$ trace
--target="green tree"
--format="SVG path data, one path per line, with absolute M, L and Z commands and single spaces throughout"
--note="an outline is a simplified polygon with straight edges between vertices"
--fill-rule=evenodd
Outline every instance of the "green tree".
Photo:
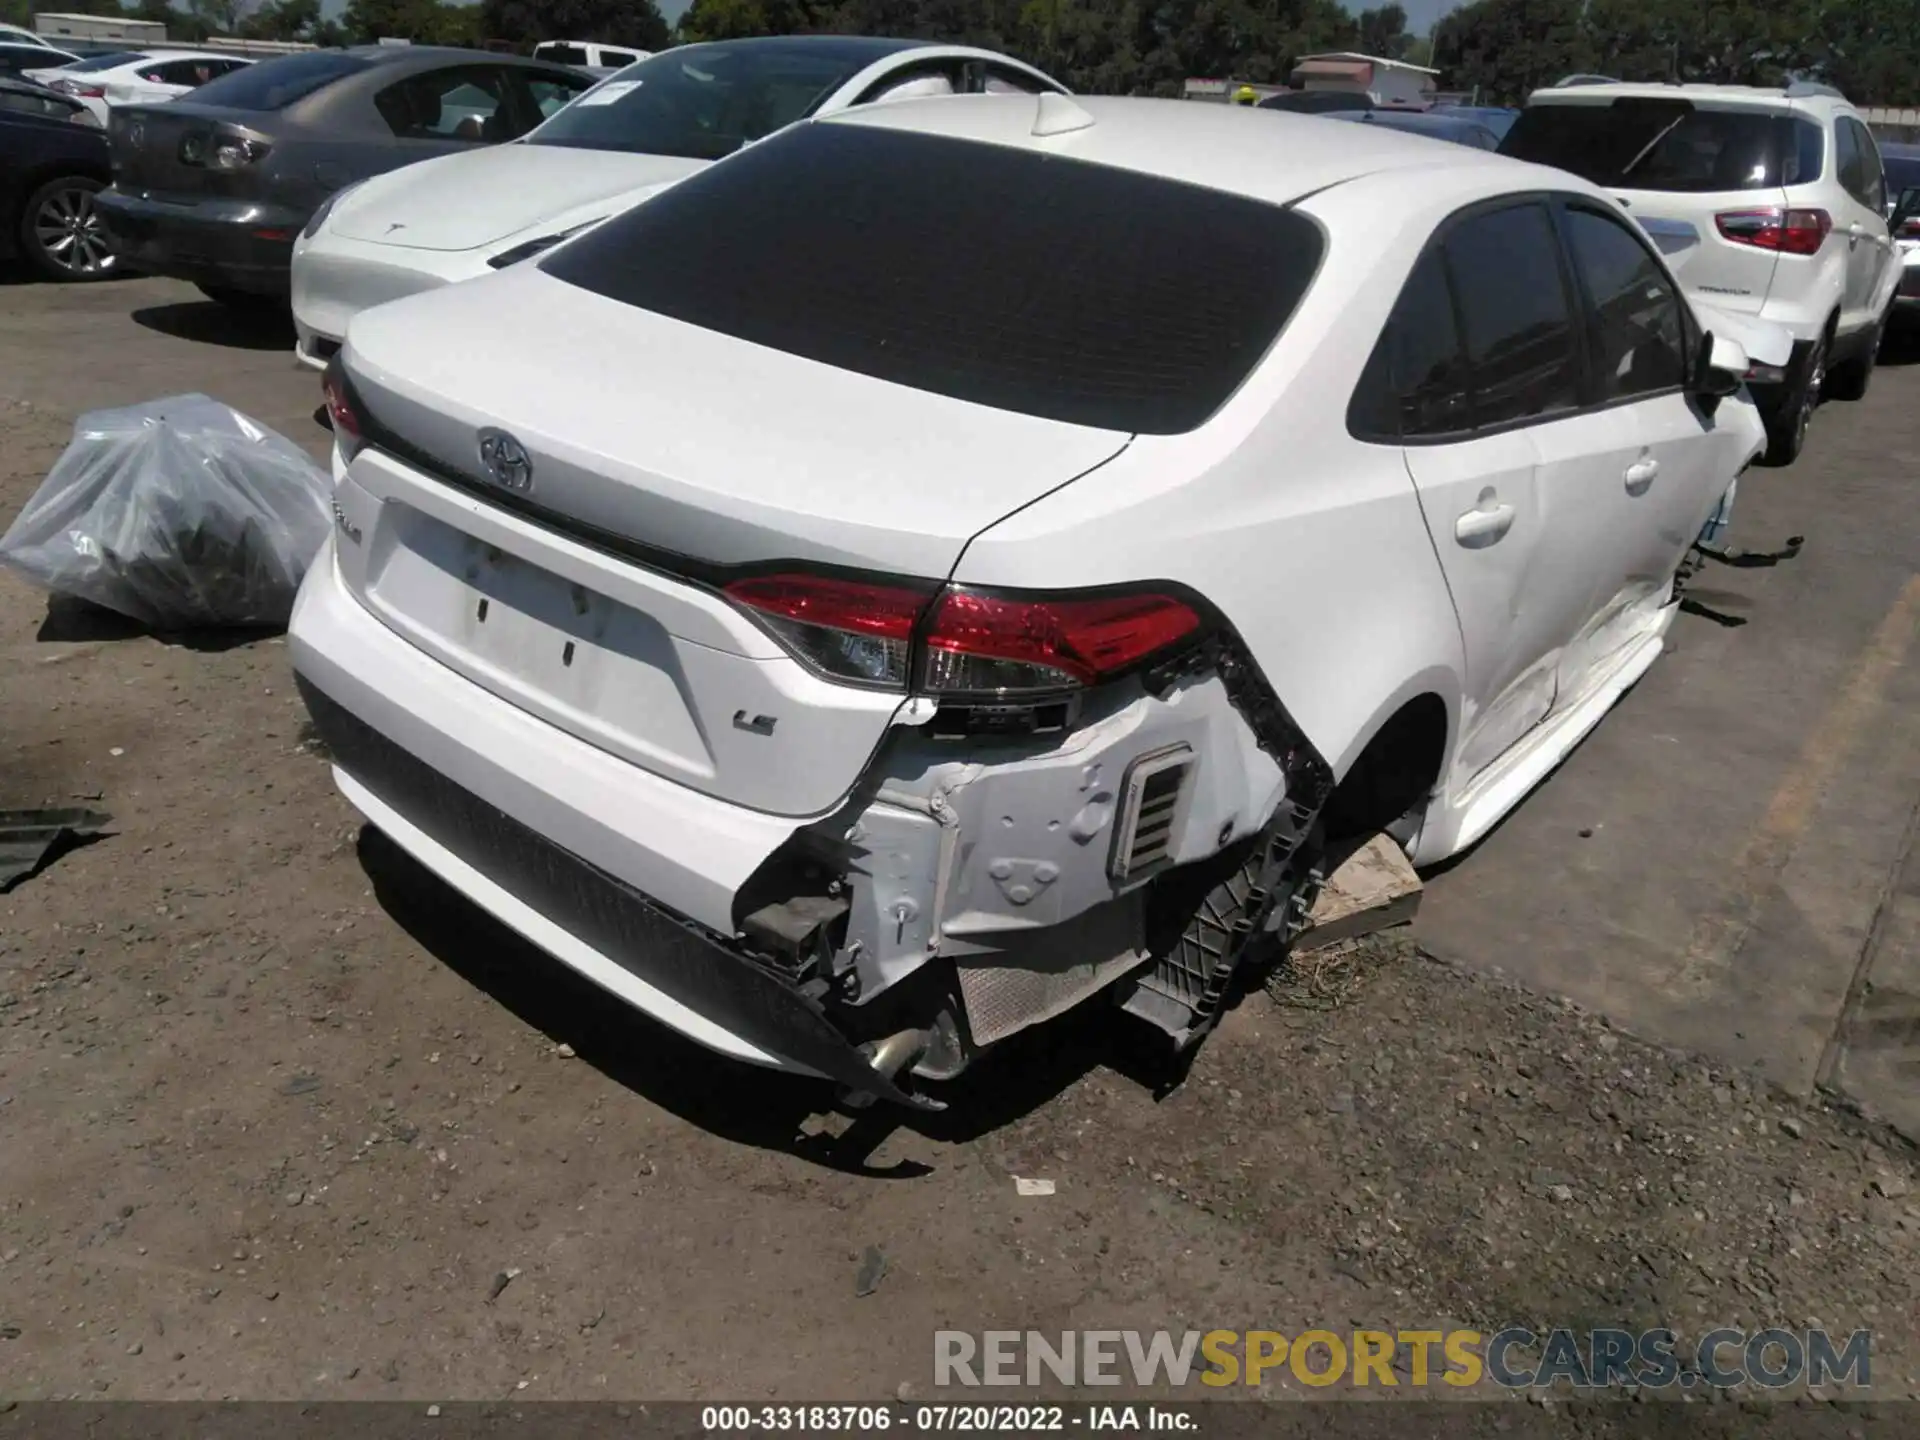
M 477 9 L 481 29 L 488 38 L 509 41 L 525 46 L 552 38 L 603 42 L 652 51 L 669 47 L 673 36 L 654 0 L 482 0 Z
M 1920 7 L 1911 0 L 1832 0 L 1819 8 L 1817 22 L 1812 28 L 1818 53 L 1813 69 L 1859 104 L 1920 105 Z
M 339 30 L 346 43 L 369 44 L 384 38 L 406 39 L 418 44 L 472 46 L 480 40 L 480 14 L 475 6 L 445 4 L 437 0 L 351 0 L 340 18 Z
M 211 34 L 233 36 L 241 32 L 243 22 L 254 7 L 258 0 L 188 0 L 187 17 Z
M 1434 29 L 1432 64 L 1442 72 L 1441 81 L 1448 89 L 1477 90 L 1486 102 L 1520 103 L 1534 89 L 1551 83 L 1568 74 L 1593 68 L 1582 0 L 1476 0 L 1444 17 Z
M 1414 37 L 1407 32 L 1407 17 L 1404 9 L 1399 3 L 1390 3 L 1375 9 L 1363 10 L 1355 22 L 1354 48 L 1362 53 L 1390 59 L 1404 59 L 1413 47 Z
M 679 21 L 678 38 L 691 42 L 744 38 L 759 35 L 799 33 L 831 27 L 821 24 L 828 12 L 811 0 L 696 0 Z M 917 19 L 917 6 L 909 4 L 897 8 Z M 868 32 L 885 34 L 898 33 L 890 24 Z
M 249 37 L 271 40 L 313 42 L 322 25 L 319 0 L 267 0 L 243 22 L 242 33 Z

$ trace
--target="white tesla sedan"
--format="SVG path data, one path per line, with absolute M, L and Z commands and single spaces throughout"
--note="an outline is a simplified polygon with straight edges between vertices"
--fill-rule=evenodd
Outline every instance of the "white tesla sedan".
M 299 358 L 317 369 L 325 364 L 358 311 L 404 295 L 479 276 L 527 257 L 796 120 L 882 100 L 945 94 L 1060 91 L 1065 88 L 1028 65 L 992 51 L 907 40 L 830 36 L 791 36 L 685 45 L 630 65 L 554 114 L 520 141 L 427 161 L 347 187 L 316 212 L 295 245 L 292 263 L 292 302 Z
M 347 797 L 429 871 L 615 995 L 728 1056 L 827 1076 L 857 1092 L 928 1105 L 910 1079 L 950 1077 L 975 1053 L 1104 991 L 1187 1046 L 1207 1031 L 1243 958 L 1287 934 L 1312 891 L 1325 836 L 1388 828 L 1424 863 L 1471 845 L 1563 757 L 1661 652 L 1693 539 L 1764 442 L 1740 344 L 1708 331 L 1644 236 L 1603 192 L 1567 174 L 1381 128 L 1226 106 L 1046 95 L 864 107 L 796 126 L 523 265 L 363 314 L 325 380 L 336 439 L 336 532 L 305 581 L 291 624 L 292 660 Z

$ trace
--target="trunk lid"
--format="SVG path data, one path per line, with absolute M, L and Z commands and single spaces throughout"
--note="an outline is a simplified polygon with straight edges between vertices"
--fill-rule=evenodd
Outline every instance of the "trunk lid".
M 600 298 L 527 265 L 362 312 L 350 327 L 343 365 L 388 447 L 355 458 L 339 500 L 358 537 L 340 546 L 343 575 L 372 611 L 411 642 L 516 705 L 651 772 L 752 809 L 793 816 L 824 813 L 855 785 L 903 697 L 818 678 L 719 592 L 731 566 L 841 566 L 942 581 L 973 533 L 1119 453 L 1130 437 L 996 410 L 835 369 Z M 531 460 L 530 487 L 507 493 L 485 477 L 477 433 L 486 427 L 508 432 Z
M 331 223 L 332 231 L 349 239 L 440 251 L 457 251 L 481 247 L 601 202 L 611 212 L 626 193 L 675 181 L 706 167 L 707 162 L 674 157 L 515 143 L 450 155 L 411 166 L 400 181 L 387 183 L 360 202 L 339 206 Z
M 114 185 L 124 192 L 151 198 L 248 195 L 254 192 L 255 174 L 250 170 L 215 172 L 200 163 L 188 163 L 181 155 L 204 151 L 217 127 L 251 132 L 247 114 L 180 101 L 112 107 L 108 129 Z
M 378 419 L 439 464 L 485 485 L 475 435 L 486 426 L 509 431 L 528 452 L 536 479 L 528 499 L 545 513 L 718 567 L 791 559 L 942 580 L 972 534 L 1117 454 L 1129 436 L 991 408 L 841 370 L 605 299 L 528 265 L 361 312 L 349 330 L 346 366 Z

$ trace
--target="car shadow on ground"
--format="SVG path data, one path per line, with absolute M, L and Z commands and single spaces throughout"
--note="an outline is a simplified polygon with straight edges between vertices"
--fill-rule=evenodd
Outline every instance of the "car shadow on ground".
M 1899 367 L 1920 364 L 1920 317 L 1905 321 L 1889 331 L 1884 340 L 1877 362 L 1881 365 Z
M 217 653 L 247 645 L 283 632 L 281 627 L 249 627 L 159 632 L 139 621 L 106 608 L 73 597 L 56 595 L 48 598 L 47 613 L 34 637 L 38 643 L 103 643 L 145 638 L 200 653 Z
M 142 327 L 173 338 L 232 349 L 267 351 L 290 350 L 296 337 L 289 312 L 282 307 L 237 308 L 210 301 L 180 302 L 145 307 L 132 312 L 131 318 Z
M 1178 1077 L 1167 1061 L 1165 1039 L 1097 1001 L 1000 1044 L 956 1080 L 927 1090 L 948 1106 L 941 1112 L 918 1112 L 883 1103 L 856 1112 L 836 1108 L 834 1088 L 826 1082 L 772 1072 L 716 1055 L 627 1006 L 479 909 L 370 825 L 361 830 L 357 854 L 381 906 L 416 942 L 461 978 L 634 1094 L 726 1140 L 793 1154 L 827 1168 L 879 1178 L 914 1179 L 932 1172 L 911 1160 L 876 1166 L 870 1158 L 887 1137 L 903 1126 L 939 1143 L 967 1143 L 1036 1111 L 1096 1068 L 1104 1068 L 1160 1094 Z

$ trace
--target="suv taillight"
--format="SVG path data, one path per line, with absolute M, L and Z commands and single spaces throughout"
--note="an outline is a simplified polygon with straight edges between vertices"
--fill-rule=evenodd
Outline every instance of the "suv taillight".
M 1729 241 L 1787 254 L 1810 255 L 1818 252 L 1832 228 L 1831 216 L 1822 209 L 1768 207 L 1720 213 L 1714 218 L 1720 235 Z
M 786 574 L 740 580 L 726 587 L 728 597 L 755 612 L 769 631 L 802 661 L 829 677 L 905 689 L 936 696 L 1015 697 L 1054 694 L 1097 684 L 1190 637 L 1202 628 L 1201 616 L 1181 599 L 1149 589 L 1090 595 L 1014 595 L 948 586 L 942 590 L 804 574 Z

